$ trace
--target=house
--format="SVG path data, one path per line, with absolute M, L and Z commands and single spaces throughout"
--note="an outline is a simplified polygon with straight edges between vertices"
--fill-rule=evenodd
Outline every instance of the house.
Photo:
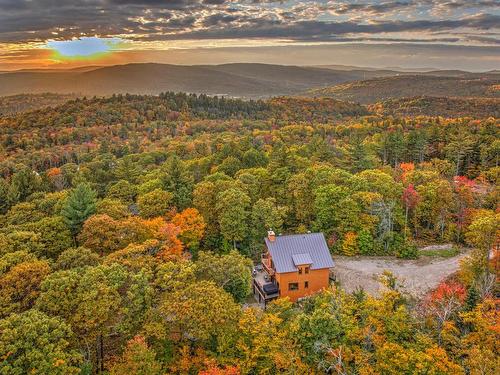
M 313 233 L 276 236 L 274 232 L 270 230 L 265 240 L 266 250 L 261 259 L 261 263 L 255 267 L 253 274 L 253 291 L 257 299 L 265 304 L 271 300 L 281 297 L 289 297 L 291 301 L 296 301 L 301 298 L 312 294 L 328 287 L 330 278 L 330 269 L 335 266 L 324 237 L 323 233 Z

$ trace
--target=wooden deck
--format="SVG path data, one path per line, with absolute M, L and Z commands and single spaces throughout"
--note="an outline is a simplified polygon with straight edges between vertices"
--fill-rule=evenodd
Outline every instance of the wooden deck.
M 270 276 L 265 269 L 259 270 L 255 269 L 253 275 L 253 282 L 252 287 L 254 296 L 256 300 L 260 303 L 264 304 L 264 308 L 269 301 L 273 300 L 279 297 L 279 291 L 271 294 L 267 293 L 264 289 L 264 285 L 271 284 L 276 285 L 275 281 L 272 281 Z

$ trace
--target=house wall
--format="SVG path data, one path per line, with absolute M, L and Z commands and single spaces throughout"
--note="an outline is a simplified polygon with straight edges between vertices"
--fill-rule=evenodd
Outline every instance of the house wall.
M 296 301 L 297 299 L 317 292 L 324 288 L 327 288 L 329 284 L 329 269 L 321 269 L 319 270 L 310 270 L 309 274 L 305 274 L 304 269 L 301 275 L 297 272 L 283 273 L 276 273 L 276 281 L 279 283 L 280 297 L 289 297 L 292 302 Z M 298 282 L 299 286 L 298 290 L 289 291 L 289 284 L 294 282 Z M 304 286 L 307 280 L 309 284 L 307 290 Z

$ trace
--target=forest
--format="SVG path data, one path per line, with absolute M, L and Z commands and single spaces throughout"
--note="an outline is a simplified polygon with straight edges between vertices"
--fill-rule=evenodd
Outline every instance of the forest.
M 438 102 L 446 108 L 446 117 L 421 115 L 417 107 L 432 102 L 432 97 L 412 102 L 410 107 L 396 108 L 397 102 L 366 106 L 332 99 L 280 97 L 257 101 L 168 92 L 156 96 L 116 95 L 105 98 L 77 98 L 52 106 L 23 112 L 7 111 L 0 119 L 0 374 L 198 374 L 202 375 L 275 374 L 496 374 L 500 365 L 500 335 L 498 275 L 500 138 L 498 119 L 487 114 L 499 109 L 491 102 L 478 103 L 467 117 L 461 101 Z M 398 279 L 388 272 L 380 281 L 386 288 L 381 296 L 372 296 L 360 289 L 348 295 L 339 284 L 294 304 L 281 298 L 264 309 L 250 307 L 252 270 L 263 250 L 263 239 L 270 227 L 277 233 L 323 232 L 333 256 L 390 256 L 406 259 L 418 258 L 421 245 L 448 243 L 471 250 L 456 273 L 420 299 L 401 291 Z

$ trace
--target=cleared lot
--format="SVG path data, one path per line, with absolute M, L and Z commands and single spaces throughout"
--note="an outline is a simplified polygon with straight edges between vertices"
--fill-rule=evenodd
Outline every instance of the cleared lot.
M 384 288 L 378 280 L 381 274 L 386 270 L 391 272 L 395 275 L 405 291 L 415 296 L 419 296 L 436 287 L 440 281 L 457 271 L 459 267 L 459 261 L 468 255 L 465 253 L 449 258 L 429 257 L 422 257 L 416 260 L 404 260 L 391 257 L 350 257 L 334 256 L 335 267 L 333 272 L 337 280 L 346 291 L 351 292 L 360 286 L 367 292 L 373 295 L 378 295 Z

